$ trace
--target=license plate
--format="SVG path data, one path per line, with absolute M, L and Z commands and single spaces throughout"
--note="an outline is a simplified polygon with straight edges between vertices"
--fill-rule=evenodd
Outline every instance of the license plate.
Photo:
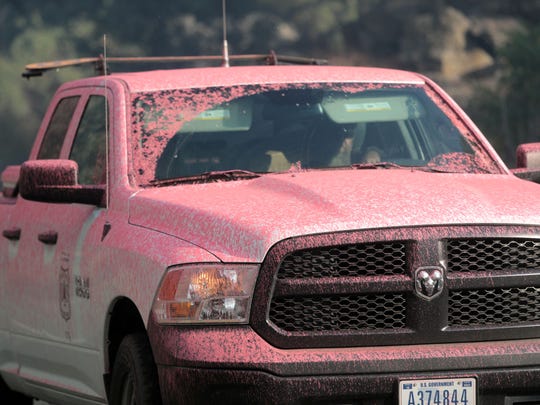
M 399 405 L 476 405 L 476 378 L 449 378 L 447 379 L 434 379 L 410 380 L 400 381 L 399 388 Z

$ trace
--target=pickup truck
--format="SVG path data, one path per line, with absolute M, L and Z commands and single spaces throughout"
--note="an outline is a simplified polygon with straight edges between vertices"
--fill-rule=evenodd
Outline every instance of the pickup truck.
M 55 404 L 303 404 L 495 405 L 540 404 L 540 186 L 531 180 L 540 165 L 540 144 L 525 144 L 518 149 L 518 169 L 510 171 L 466 114 L 430 79 L 412 72 L 374 68 L 278 64 L 274 66 L 192 67 L 100 75 L 63 84 L 53 97 L 27 161 L 4 170 L 0 217 L 0 403 L 30 403 L 35 398 Z

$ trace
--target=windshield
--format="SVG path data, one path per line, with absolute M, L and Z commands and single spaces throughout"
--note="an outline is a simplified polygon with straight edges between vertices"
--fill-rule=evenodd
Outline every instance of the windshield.
M 360 167 L 364 164 L 387 163 L 367 167 L 419 167 L 442 172 L 499 173 L 497 166 L 460 121 L 447 116 L 419 86 L 405 86 L 349 84 L 325 84 L 222 87 L 218 88 L 164 91 L 136 94 L 133 98 L 133 165 L 140 185 L 199 175 L 210 172 L 239 171 L 266 173 L 303 169 L 322 169 L 344 167 Z

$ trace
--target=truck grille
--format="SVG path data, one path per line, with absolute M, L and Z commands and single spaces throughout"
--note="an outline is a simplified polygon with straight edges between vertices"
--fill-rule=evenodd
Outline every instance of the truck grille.
M 419 228 L 388 231 L 383 230 L 334 235 L 315 236 L 283 241 L 270 252 L 261 269 L 262 277 L 254 304 L 262 307 L 252 318 L 252 325 L 268 340 L 280 347 L 325 347 L 472 341 L 540 337 L 540 242 L 538 229 L 518 228 L 473 227 L 469 229 L 433 228 L 428 231 Z M 443 292 L 431 300 L 415 291 L 414 271 L 421 267 L 440 266 L 445 274 Z M 495 235 L 516 233 L 519 237 L 484 237 L 491 232 Z
M 405 274 L 406 258 L 405 243 L 396 242 L 393 243 L 353 244 L 341 246 L 323 247 L 293 252 L 286 256 L 282 263 L 278 273 L 278 278 L 283 279 L 305 278 L 342 277 L 385 275 L 392 275 Z
M 448 241 L 448 272 L 474 272 L 497 271 L 512 269 L 540 269 L 540 241 L 531 239 L 506 239 L 495 238 L 491 239 L 457 239 Z
M 273 301 L 270 313 L 270 319 L 280 328 L 286 331 L 321 331 L 379 329 L 397 329 L 405 327 L 406 301 L 403 294 L 372 294 L 370 295 L 355 295 L 312 297 L 279 298 Z
M 475 290 L 465 290 L 451 291 L 449 298 L 449 315 L 448 322 L 450 326 L 499 325 L 503 325 L 520 324 L 540 321 L 540 288 L 534 287 L 519 288 Z

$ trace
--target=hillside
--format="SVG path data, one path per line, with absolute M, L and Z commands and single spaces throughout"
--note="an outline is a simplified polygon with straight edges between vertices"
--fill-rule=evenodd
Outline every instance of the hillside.
M 511 165 L 515 146 L 519 142 L 538 140 L 536 117 L 526 116 L 522 128 L 517 128 L 503 113 L 509 108 L 506 93 L 519 90 L 506 89 L 503 96 L 500 82 L 504 75 L 505 60 L 500 55 L 513 32 L 529 28 L 538 30 L 540 19 L 540 0 L 522 0 L 510 2 L 506 0 L 282 0 L 255 0 L 248 2 L 230 0 L 228 6 L 228 31 L 231 53 L 265 52 L 274 49 L 284 54 L 324 57 L 336 64 L 372 65 L 409 69 L 422 72 L 433 78 L 453 95 L 477 121 L 505 158 Z M 92 71 L 68 70 L 28 82 L 19 78 L 24 65 L 34 61 L 80 57 L 103 53 L 103 34 L 107 34 L 109 46 L 108 53 L 117 56 L 138 55 L 203 54 L 220 52 L 222 35 L 221 0 L 200 0 L 196 2 L 161 1 L 157 4 L 135 0 L 102 0 L 86 4 L 64 0 L 52 2 L 4 0 L 0 6 L 0 87 L 4 95 L 0 99 L 0 121 L 4 127 L 0 137 L 0 169 L 7 164 L 18 163 L 25 158 L 50 96 L 59 83 Z M 539 44 L 527 44 L 534 56 Z M 526 110 L 537 111 L 534 101 Z M 535 62 L 528 59 L 523 63 L 530 63 L 536 72 Z M 522 106 L 532 100 L 520 100 Z

